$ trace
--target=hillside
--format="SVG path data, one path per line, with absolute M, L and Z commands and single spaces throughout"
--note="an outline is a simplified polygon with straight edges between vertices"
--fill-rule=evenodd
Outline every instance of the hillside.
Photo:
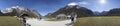
M 113 15 L 113 16 L 117 15 L 118 16 L 119 15 L 120 17 L 120 8 L 114 8 L 107 12 L 107 15 Z
M 73 6 L 68 5 L 64 7 L 59 9 L 59 10 L 51 14 L 51 16 L 55 17 L 55 16 L 60 14 L 71 15 L 72 12 L 73 14 L 73 12 L 79 16 L 78 17 L 86 16 L 90 16 L 93 15 L 93 12 L 90 10 L 84 7 L 80 7 L 79 5 L 71 5 Z M 78 14 L 79 14 L 80 15 L 78 15 Z

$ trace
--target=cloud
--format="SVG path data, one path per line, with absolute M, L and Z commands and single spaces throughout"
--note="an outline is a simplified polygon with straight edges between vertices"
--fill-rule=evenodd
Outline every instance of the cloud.
M 90 3 L 86 1 L 82 1 L 80 2 L 72 2 L 67 5 L 90 5 Z
M 78 3 L 74 2 L 70 3 L 67 5 L 78 5 Z
M 91 3 L 84 1 L 81 2 L 78 2 L 79 4 L 88 5 Z

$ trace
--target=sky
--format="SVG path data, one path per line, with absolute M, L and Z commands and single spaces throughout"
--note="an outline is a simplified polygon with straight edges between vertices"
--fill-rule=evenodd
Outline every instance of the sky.
M 75 3 L 80 6 L 83 7 L 85 7 L 93 11 L 97 11 L 100 12 L 105 11 L 109 11 L 111 9 L 116 8 L 120 8 L 120 2 L 119 4 L 120 0 L 0 0 L 0 10 L 5 10 L 3 9 L 9 8 L 13 6 L 20 6 L 25 7 L 29 9 L 33 9 L 37 11 L 42 15 L 44 16 L 45 15 L 49 13 L 52 13 L 67 5 L 74 2 Z

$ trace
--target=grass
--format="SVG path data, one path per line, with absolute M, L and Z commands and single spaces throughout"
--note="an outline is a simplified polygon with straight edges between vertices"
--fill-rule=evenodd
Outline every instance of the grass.
M 76 22 L 72 25 L 75 26 L 120 26 L 120 16 L 100 16 L 98 17 L 90 17 L 80 18 L 76 20 Z
M 18 19 L 17 21 L 17 18 L 10 16 L 0 16 L 0 26 L 22 26 L 22 25 Z

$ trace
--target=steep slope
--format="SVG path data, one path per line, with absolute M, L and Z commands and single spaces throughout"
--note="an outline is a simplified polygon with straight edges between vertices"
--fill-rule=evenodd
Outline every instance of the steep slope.
M 14 7 L 9 8 L 3 11 L 4 15 L 13 16 L 19 16 L 23 14 L 26 14 L 30 16 L 31 17 L 41 17 L 41 15 L 35 10 L 30 10 L 27 8 L 18 6 L 14 6 Z
M 0 15 L 2 15 L 1 9 L 0 11 Z
M 71 4 L 70 6 L 70 4 L 66 6 L 62 8 L 61 8 L 57 11 L 50 15 L 54 17 L 59 14 L 71 15 L 72 12 L 76 13 L 78 16 L 78 17 L 85 16 L 89 16 L 93 15 L 93 12 L 90 10 L 84 7 L 80 7 L 79 5 L 75 4 Z
M 111 9 L 111 10 L 107 12 L 107 15 L 120 15 L 120 8 L 113 8 L 115 9 Z

